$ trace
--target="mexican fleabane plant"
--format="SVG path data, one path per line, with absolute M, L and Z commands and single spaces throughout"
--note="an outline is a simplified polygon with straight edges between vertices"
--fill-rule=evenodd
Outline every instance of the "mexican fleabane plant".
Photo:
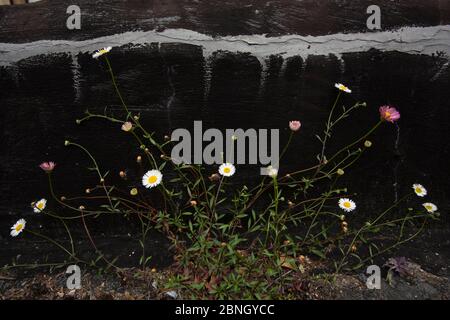
M 184 298 L 224 299 L 233 298 L 294 298 L 306 266 L 314 261 L 325 264 L 331 274 L 364 267 L 375 258 L 416 237 L 430 220 L 438 217 L 438 207 L 431 202 L 419 203 L 416 208 L 404 211 L 401 217 L 389 215 L 392 211 L 413 197 L 424 198 L 428 193 L 424 186 L 411 181 L 412 190 L 394 203 L 383 206 L 378 214 L 358 224 L 349 222 L 351 215 L 361 214 L 349 188 L 339 186 L 340 178 L 347 174 L 353 164 L 373 147 L 369 137 L 381 126 L 395 124 L 400 118 L 400 112 L 393 106 L 380 106 L 379 111 L 380 119 L 361 136 L 343 146 L 331 155 L 328 151 L 328 145 L 334 129 L 355 110 L 367 105 L 359 102 L 348 108 L 338 108 L 341 96 L 352 93 L 344 84 L 336 83 L 337 96 L 326 121 L 323 135 L 316 135 L 322 146 L 313 166 L 281 174 L 278 168 L 268 168 L 268 176 L 262 176 L 255 186 L 233 184 L 233 178 L 241 172 L 239 166 L 225 162 L 218 167 L 189 164 L 175 164 L 170 157 L 171 140 L 166 138 L 161 142 L 157 141 L 155 133 L 147 130 L 141 123 L 141 116 L 129 109 L 120 91 L 108 55 L 112 48 L 108 47 L 96 52 L 93 57 L 106 65 L 115 91 L 123 109 L 123 117 L 87 112 L 83 118 L 75 121 L 80 124 L 93 119 L 109 121 L 130 136 L 140 153 L 136 160 L 137 172 L 144 172 L 134 182 L 124 170 L 119 172 L 120 178 L 128 180 L 125 188 L 107 183 L 111 176 L 102 170 L 93 153 L 77 142 L 65 140 L 66 147 L 76 148 L 92 162 L 91 169 L 97 177 L 97 186 L 87 189 L 84 197 L 69 198 L 56 195 L 52 173 L 58 168 L 54 162 L 41 163 L 40 168 L 47 174 L 52 202 L 73 214 L 61 214 L 56 210 L 48 210 L 46 198 L 32 203 L 32 208 L 36 214 L 44 214 L 61 222 L 67 233 L 67 239 L 54 239 L 37 231 L 32 221 L 19 220 L 11 228 L 11 236 L 18 237 L 23 231 L 48 240 L 67 255 L 66 263 L 73 262 L 118 269 L 115 259 L 111 260 L 97 246 L 87 221 L 113 214 L 136 220 L 141 227 L 138 247 L 141 251 L 140 266 L 144 269 L 153 262 L 146 246 L 146 240 L 151 230 L 160 231 L 171 243 L 170 255 L 175 259 L 166 274 L 165 289 L 179 291 Z M 80 258 L 67 221 L 80 220 L 96 258 L 90 261 Z M 288 152 L 291 141 L 303 133 L 302 124 L 299 120 L 285 121 L 290 130 L 290 136 L 280 155 L 281 170 L 283 155 Z M 396 231 L 396 236 L 384 247 L 378 246 L 377 234 Z M 407 235 L 404 229 L 413 225 L 418 232 Z

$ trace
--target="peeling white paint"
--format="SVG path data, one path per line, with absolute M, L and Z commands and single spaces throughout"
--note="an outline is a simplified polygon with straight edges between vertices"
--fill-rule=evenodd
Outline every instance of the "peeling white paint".
M 72 66 L 71 70 L 73 75 L 73 79 L 75 95 L 75 102 L 79 101 L 81 97 L 81 87 L 80 89 L 81 83 L 81 77 L 80 66 L 78 62 L 78 59 L 76 55 L 72 54 Z
M 210 57 L 212 53 L 220 50 L 232 52 L 243 52 L 250 53 L 261 61 L 271 55 L 280 55 L 284 57 L 300 56 L 304 59 L 311 55 L 324 55 L 333 54 L 340 57 L 345 53 L 358 52 L 364 52 L 373 48 L 383 51 L 397 51 L 406 53 L 430 55 L 437 52 L 442 52 L 450 56 L 450 25 L 445 26 L 421 27 L 407 27 L 394 31 L 361 33 L 337 34 L 318 36 L 287 35 L 278 37 L 268 37 L 264 35 L 250 35 L 219 37 L 213 37 L 193 31 L 184 29 L 168 29 L 161 32 L 154 31 L 134 31 L 81 41 L 47 40 L 21 44 L 0 43 L 0 65 L 8 65 L 29 57 L 41 54 L 62 53 L 78 54 L 84 52 L 92 52 L 99 48 L 107 46 L 120 46 L 128 44 L 169 43 L 182 43 L 202 46 L 205 58 Z
M 212 60 L 214 60 L 210 57 L 207 57 L 205 60 L 204 73 L 204 102 L 206 106 L 207 100 L 208 100 L 211 86 L 212 76 Z
M 450 61 L 447 61 L 438 71 L 433 77 L 430 81 L 431 82 L 433 82 L 440 78 L 444 71 L 450 67 Z
M 265 88 L 266 80 L 268 76 L 268 70 L 269 64 L 268 64 L 266 59 L 261 59 L 260 61 L 261 65 L 261 69 L 260 80 L 259 90 L 258 95 L 261 97 L 263 95 Z

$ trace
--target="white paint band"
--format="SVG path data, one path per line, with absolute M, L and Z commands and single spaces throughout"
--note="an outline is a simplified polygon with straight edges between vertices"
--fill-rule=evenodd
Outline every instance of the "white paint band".
M 448 59 L 450 55 L 450 25 L 444 26 L 422 27 L 407 27 L 394 31 L 358 33 L 342 33 L 319 36 L 288 35 L 277 37 L 267 37 L 263 35 L 245 35 L 239 36 L 213 37 L 193 31 L 184 29 L 168 29 L 161 32 L 153 31 L 137 31 L 101 37 L 82 41 L 46 40 L 20 44 L 0 43 L 0 65 L 8 65 L 29 57 L 42 54 L 63 53 L 69 53 L 73 55 L 84 52 L 92 52 L 100 48 L 108 46 L 120 46 L 128 44 L 171 43 L 181 43 L 202 46 L 204 53 L 204 57 L 207 58 L 216 51 L 245 52 L 252 54 L 264 64 L 264 59 L 271 55 L 280 55 L 284 57 L 300 56 L 304 58 L 310 55 L 324 55 L 333 54 L 340 57 L 345 53 L 364 52 L 373 48 L 383 51 L 396 51 L 405 53 L 430 55 L 439 52 L 445 53 Z

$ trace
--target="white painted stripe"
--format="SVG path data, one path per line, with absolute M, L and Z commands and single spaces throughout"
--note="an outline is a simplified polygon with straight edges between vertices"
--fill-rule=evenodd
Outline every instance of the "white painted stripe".
M 333 54 L 340 57 L 345 53 L 364 52 L 373 48 L 383 51 L 396 51 L 413 54 L 424 54 L 429 55 L 442 51 L 448 58 L 450 54 L 450 25 L 445 26 L 421 27 L 407 27 L 392 31 L 342 34 L 342 33 L 320 36 L 287 35 L 278 37 L 267 37 L 263 35 L 250 35 L 219 37 L 213 37 L 193 31 L 184 29 L 168 29 L 161 32 L 153 31 L 137 31 L 101 37 L 82 41 L 46 40 L 20 44 L 0 43 L 0 65 L 7 65 L 35 55 L 66 52 L 73 55 L 82 52 L 90 52 L 106 46 L 120 46 L 128 44 L 168 43 L 182 43 L 202 46 L 206 59 L 213 53 L 220 50 L 232 52 L 247 52 L 255 56 L 261 61 L 268 56 L 278 54 L 284 57 L 300 56 L 305 58 L 309 55 L 324 55 Z

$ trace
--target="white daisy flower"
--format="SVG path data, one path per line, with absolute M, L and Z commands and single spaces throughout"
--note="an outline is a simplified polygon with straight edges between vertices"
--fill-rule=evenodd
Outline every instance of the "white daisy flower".
M 340 208 L 347 212 L 351 212 L 351 211 L 355 210 L 356 206 L 355 202 L 347 198 L 341 198 L 338 203 Z
M 103 48 L 95 52 L 92 56 L 92 57 L 96 59 L 101 56 L 111 51 L 112 47 L 106 47 L 104 48 Z
M 347 93 L 351 93 L 352 92 L 349 88 L 344 85 L 340 83 L 336 83 L 335 86 L 338 89 Z
M 150 170 L 143 176 L 142 181 L 143 185 L 147 188 L 152 188 L 157 186 L 161 183 L 162 179 L 162 175 L 160 171 L 158 170 Z
M 230 163 L 223 163 L 219 168 L 219 173 L 223 176 L 228 177 L 233 176 L 236 170 L 234 165 Z
M 24 230 L 26 223 L 27 222 L 23 219 L 19 219 L 11 228 L 10 236 L 15 237 L 18 235 Z
M 35 213 L 39 213 L 43 211 L 46 207 L 47 200 L 46 199 L 42 199 L 33 204 L 33 209 Z
M 422 197 L 426 196 L 427 194 L 427 190 L 420 184 L 413 184 L 413 186 L 412 187 L 417 196 Z
M 423 203 L 422 205 L 429 213 L 433 213 L 437 211 L 438 209 L 436 205 L 432 203 Z

